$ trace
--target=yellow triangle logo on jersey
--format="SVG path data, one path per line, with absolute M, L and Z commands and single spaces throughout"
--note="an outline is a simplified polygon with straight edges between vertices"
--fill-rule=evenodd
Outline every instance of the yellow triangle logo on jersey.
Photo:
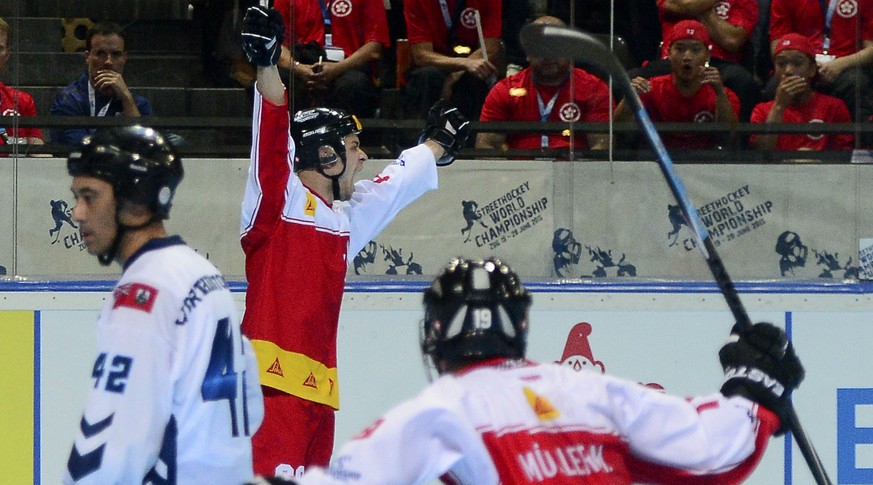
M 308 216 L 314 216 L 316 211 L 317 203 L 315 198 L 312 194 L 307 192 L 306 195 L 306 200 L 304 208 L 304 214 Z
M 317 389 L 317 385 L 316 380 L 314 375 L 310 372 L 309 376 L 307 378 L 303 383 L 303 386 L 310 387 L 316 389 Z
M 539 395 L 529 388 L 524 386 L 523 390 L 528 402 L 540 420 L 544 421 L 558 418 L 560 414 L 558 411 L 548 399 Z
M 280 363 L 277 357 L 268 369 L 266 373 L 277 375 L 281 377 L 285 377 L 284 376 Z

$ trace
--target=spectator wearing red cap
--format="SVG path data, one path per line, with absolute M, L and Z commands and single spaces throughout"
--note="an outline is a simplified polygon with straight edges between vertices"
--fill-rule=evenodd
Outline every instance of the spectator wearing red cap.
M 806 37 L 795 33 L 790 33 L 783 36 L 774 43 L 774 54 L 775 78 L 778 82 L 774 100 L 758 104 L 753 111 L 751 118 L 752 123 L 848 123 L 852 120 L 844 102 L 838 98 L 818 93 L 812 89 L 812 82 L 818 72 L 815 59 L 816 49 Z M 753 135 L 750 140 L 752 146 L 759 150 L 851 150 L 855 139 L 851 134 L 810 134 Z
M 669 47 L 668 58 L 673 73 L 647 79 L 636 76 L 631 82 L 653 122 L 716 122 L 737 123 L 740 101 L 733 91 L 725 87 L 718 69 L 708 65 L 710 54 L 708 47 L 710 40 L 707 30 L 702 23 L 694 20 L 684 20 L 676 24 L 667 35 Z M 716 135 L 676 133 L 664 135 L 663 142 L 668 149 L 710 149 L 730 141 L 730 135 Z M 633 114 L 626 100 L 622 100 L 616 110 L 615 121 L 632 121 Z
M 711 59 L 710 64 L 719 70 L 724 84 L 738 95 L 742 107 L 738 113 L 740 121 L 748 121 L 752 108 L 760 101 L 761 91 L 761 84 L 744 64 L 753 32 L 758 21 L 759 8 L 757 0 L 657 0 L 658 11 L 663 37 L 660 60 L 652 61 L 642 68 L 632 71 L 632 76 L 637 75 L 648 78 L 669 73 L 672 67 L 667 59 L 670 42 L 669 34 L 677 23 L 684 20 L 697 20 L 705 26 L 711 38 Z
M 770 11 L 770 26 L 771 50 L 775 50 L 777 41 L 789 33 L 796 33 L 808 38 L 814 47 L 819 71 L 814 87 L 816 91 L 838 97 L 844 101 L 855 122 L 870 121 L 873 113 L 873 77 L 870 70 L 873 65 L 873 0 L 772 0 Z M 776 81 L 771 79 L 765 91 L 765 97 L 771 100 Z

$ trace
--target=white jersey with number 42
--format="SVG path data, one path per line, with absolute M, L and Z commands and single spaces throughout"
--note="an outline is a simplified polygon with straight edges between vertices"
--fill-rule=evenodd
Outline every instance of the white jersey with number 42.
M 263 404 L 254 353 L 248 340 L 241 334 L 238 310 L 222 274 L 210 263 L 176 237 L 152 240 L 131 258 L 98 320 L 97 355 L 92 370 L 86 405 L 68 462 L 64 482 L 68 484 L 240 484 L 253 478 L 251 438 L 263 419 Z

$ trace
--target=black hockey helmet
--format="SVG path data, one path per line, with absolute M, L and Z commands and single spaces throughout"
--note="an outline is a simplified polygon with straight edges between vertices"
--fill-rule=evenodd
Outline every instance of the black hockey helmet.
M 528 313 L 531 302 L 530 293 L 523 287 L 517 274 L 499 259 L 471 260 L 456 258 L 447 265 L 424 293 L 425 316 L 422 325 L 421 340 L 422 352 L 441 373 L 468 363 L 494 357 L 519 359 L 525 356 L 528 327 Z
M 315 169 L 321 172 L 323 167 L 331 164 L 340 159 L 345 164 L 346 155 L 344 137 L 351 134 L 359 134 L 362 129 L 360 122 L 354 115 L 349 114 L 343 110 L 319 107 L 299 111 L 294 115 L 292 127 L 292 135 L 296 145 L 296 151 L 295 170 Z
M 71 152 L 67 161 L 68 173 L 72 176 L 90 176 L 104 180 L 112 185 L 117 199 L 122 199 L 148 206 L 159 220 L 168 218 L 175 190 L 183 177 L 183 169 L 181 161 L 171 144 L 166 141 L 163 136 L 153 129 L 137 125 L 125 127 L 115 127 L 98 131 L 94 134 L 85 138 L 79 148 Z

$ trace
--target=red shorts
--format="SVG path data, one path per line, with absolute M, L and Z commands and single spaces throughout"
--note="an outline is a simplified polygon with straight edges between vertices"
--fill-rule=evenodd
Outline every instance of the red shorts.
M 265 416 L 262 424 L 252 439 L 255 474 L 266 476 L 300 475 L 305 467 L 312 465 L 328 466 L 333 447 L 335 427 L 335 410 L 329 406 L 300 398 L 269 387 L 263 387 Z

